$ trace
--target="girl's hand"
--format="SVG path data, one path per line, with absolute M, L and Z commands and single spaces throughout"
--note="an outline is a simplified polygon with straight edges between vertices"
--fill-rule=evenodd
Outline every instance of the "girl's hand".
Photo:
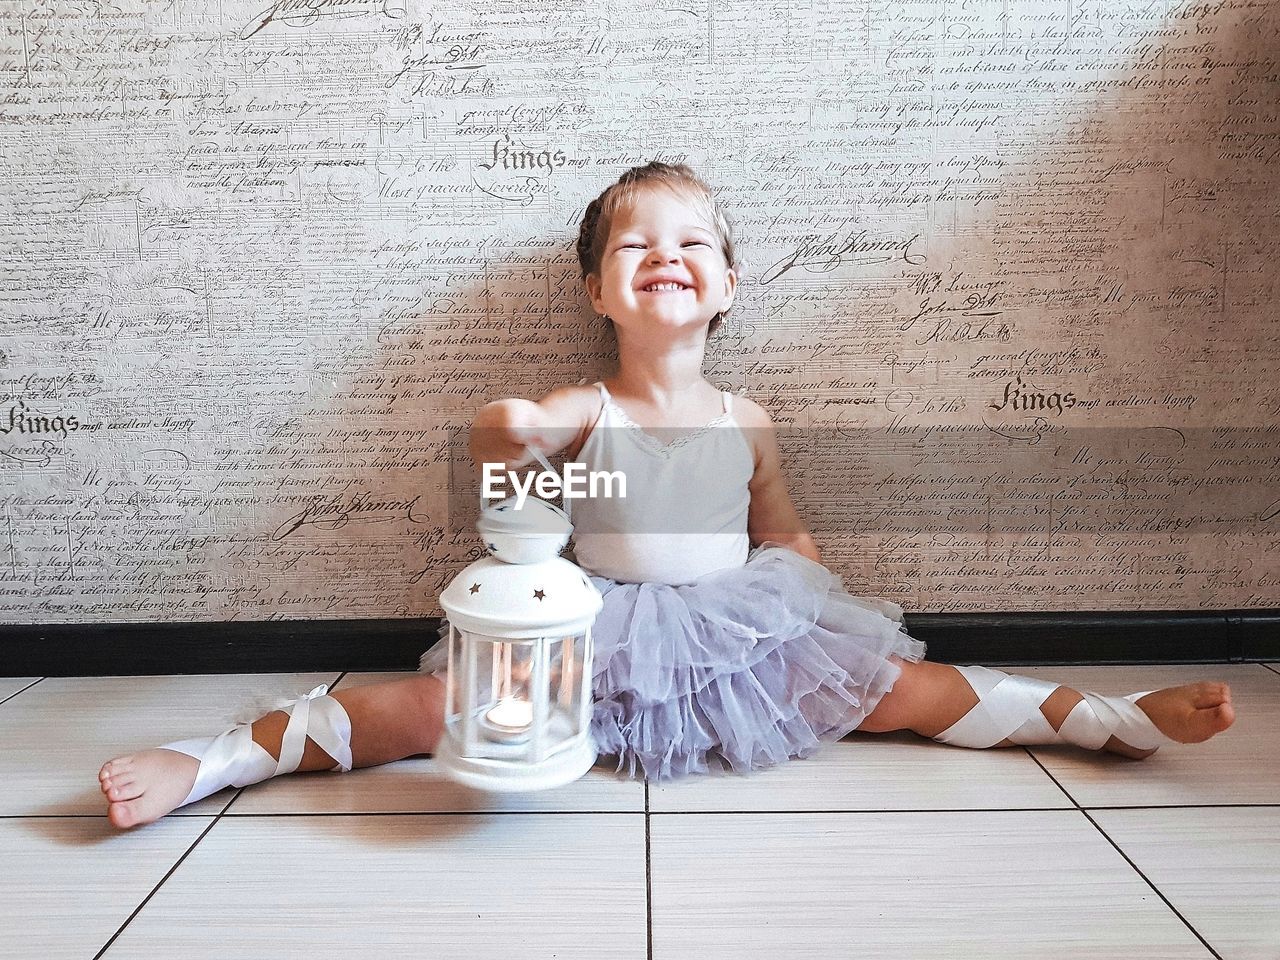
M 593 415 L 589 404 L 583 402 L 582 394 L 570 388 L 560 388 L 538 403 L 514 397 L 492 402 L 481 409 L 472 422 L 470 451 L 479 471 L 483 472 L 483 462 L 503 462 L 507 469 L 516 469 L 533 463 L 536 459 L 525 450 L 532 447 L 548 458 L 567 448 L 579 434 L 587 417 Z
M 518 398 L 510 398 L 489 403 L 478 412 L 472 423 L 469 450 L 478 470 L 482 471 L 484 462 L 502 462 L 507 470 L 527 466 L 535 460 L 527 451 L 526 446 L 542 451 L 550 449 L 545 412 L 534 402 Z

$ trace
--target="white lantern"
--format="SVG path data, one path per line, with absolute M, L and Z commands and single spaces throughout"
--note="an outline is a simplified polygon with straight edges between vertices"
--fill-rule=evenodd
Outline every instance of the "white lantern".
M 565 511 L 532 496 L 517 510 L 515 497 L 483 509 L 477 526 L 491 555 L 466 567 L 443 591 L 439 600 L 449 619 L 448 674 L 444 731 L 435 753 L 436 762 L 447 776 L 471 787 L 495 791 L 533 791 L 567 784 L 581 777 L 596 762 L 596 749 L 590 734 L 593 653 L 591 626 L 604 601 L 582 569 L 558 555 L 573 528 Z

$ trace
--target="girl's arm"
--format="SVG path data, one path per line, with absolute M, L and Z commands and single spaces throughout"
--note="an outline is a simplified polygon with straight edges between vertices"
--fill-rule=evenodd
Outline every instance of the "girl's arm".
M 572 445 L 576 438 L 589 426 L 595 411 L 597 393 L 594 389 L 584 390 L 581 386 L 559 387 L 537 402 L 514 397 L 487 403 L 473 418 L 470 431 L 469 452 L 478 469 L 482 471 L 484 462 L 503 463 L 506 469 L 517 469 L 534 462 L 534 458 L 524 451 L 526 447 L 533 447 L 549 457 Z
M 774 540 L 816 562 L 822 563 L 816 543 L 794 507 L 783 475 L 774 426 L 767 412 L 757 404 L 740 396 L 734 410 L 751 440 L 756 460 L 754 474 L 749 484 L 750 498 L 748 518 L 748 534 L 752 545 Z

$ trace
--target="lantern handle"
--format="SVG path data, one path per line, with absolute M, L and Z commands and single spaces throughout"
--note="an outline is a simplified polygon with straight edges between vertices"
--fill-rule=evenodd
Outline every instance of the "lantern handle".
M 533 446 L 526 445 L 524 449 L 533 456 L 540 465 L 548 472 L 558 477 L 560 475 L 541 452 Z M 571 511 L 570 498 L 564 495 L 563 482 L 561 488 L 562 510 L 567 520 L 571 522 Z M 482 510 L 487 506 L 483 483 L 480 494 L 481 508 Z

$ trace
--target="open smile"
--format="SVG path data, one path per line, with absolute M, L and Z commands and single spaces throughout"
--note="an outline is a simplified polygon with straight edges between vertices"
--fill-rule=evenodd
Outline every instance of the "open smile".
M 642 289 L 638 292 L 658 294 L 666 294 L 684 292 L 692 290 L 692 288 L 677 284 L 668 283 L 664 284 L 651 285 Z

